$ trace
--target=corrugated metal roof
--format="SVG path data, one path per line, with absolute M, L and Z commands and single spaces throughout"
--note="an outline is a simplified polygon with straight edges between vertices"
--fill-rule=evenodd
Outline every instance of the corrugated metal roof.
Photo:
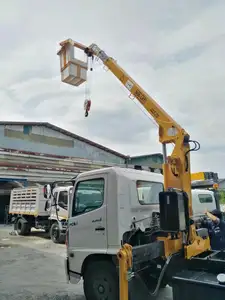
M 97 161 L 94 161 L 72 157 L 50 155 L 46 155 L 42 153 L 29 152 L 25 151 L 18 151 L 14 149 L 10 149 L 0 148 L 0 177 L 9 178 L 13 178 L 17 179 L 26 178 L 31 182 L 50 182 L 56 180 L 68 180 L 75 176 L 78 173 L 91 170 L 105 167 L 114 166 L 126 167 L 126 165 L 111 164 Z M 159 164 L 155 164 L 150 167 L 157 169 L 159 168 Z
M 75 134 L 71 132 L 61 128 L 57 126 L 47 122 L 32 122 L 12 121 L 0 121 L 0 125 L 19 125 L 38 126 L 44 126 L 48 128 L 52 129 L 61 133 L 68 136 L 86 143 L 90 145 L 105 151 L 109 153 L 113 154 L 119 157 L 126 159 L 128 157 L 125 155 L 120 153 L 101 145 L 90 140 Z

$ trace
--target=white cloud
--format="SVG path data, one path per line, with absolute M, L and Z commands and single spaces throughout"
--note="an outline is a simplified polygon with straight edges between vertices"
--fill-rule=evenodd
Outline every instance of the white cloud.
M 0 50 L 1 79 L 0 83 L 1 109 L 0 113 L 1 119 L 16 120 L 47 121 L 103 144 L 125 154 L 137 154 L 158 152 L 162 150 L 158 140 L 157 128 L 128 97 L 128 93 L 110 72 L 106 72 L 96 63 L 90 81 L 92 106 L 90 116 L 84 119 L 83 105 L 85 98 L 85 87 L 76 88 L 60 83 L 59 60 L 56 54 L 59 42 L 64 39 L 72 38 L 88 45 L 95 42 L 119 63 L 144 89 L 190 133 L 192 138 L 200 141 L 202 147 L 198 154 L 192 154 L 192 171 L 207 170 L 219 172 L 220 176 L 225 176 L 223 168 L 225 141 L 222 137 L 225 124 L 225 106 L 224 102 L 225 88 L 224 80 L 225 76 L 225 22 L 224 18 L 225 2 L 220 0 L 162 1 L 145 0 L 140 2 L 133 0 L 98 1 L 92 2 L 88 0 L 68 0 L 66 6 L 59 0 L 54 0 L 54 5 L 43 0 L 36 2 L 21 0 L 19 6 L 16 0 L 12 0 L 0 5 L 0 35 L 5 44 Z

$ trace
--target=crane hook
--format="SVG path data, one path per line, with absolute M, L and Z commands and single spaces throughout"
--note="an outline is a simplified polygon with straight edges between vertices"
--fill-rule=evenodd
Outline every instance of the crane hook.
M 86 99 L 84 103 L 85 117 L 88 117 L 89 112 L 91 107 L 91 100 L 90 99 Z

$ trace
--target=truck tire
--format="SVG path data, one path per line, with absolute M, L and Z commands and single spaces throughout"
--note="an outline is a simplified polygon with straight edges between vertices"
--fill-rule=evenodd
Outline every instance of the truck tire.
M 23 220 L 22 219 L 18 219 L 15 225 L 15 230 L 17 231 L 18 235 L 24 236 L 29 234 L 31 230 L 31 228 L 29 224 Z
M 87 267 L 84 273 L 83 278 L 84 279 L 83 286 L 85 296 L 87 300 L 99 300 L 103 299 L 112 300 L 119 300 L 119 280 L 115 265 L 109 261 L 92 261 Z
M 53 223 L 50 230 L 50 234 L 51 240 L 55 243 L 63 243 L 63 236 L 61 234 L 59 226 L 57 223 Z

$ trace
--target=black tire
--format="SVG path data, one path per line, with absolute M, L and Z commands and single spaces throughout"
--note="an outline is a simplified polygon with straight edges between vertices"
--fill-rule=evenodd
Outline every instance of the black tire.
M 63 243 L 63 236 L 61 234 L 59 226 L 57 223 L 53 223 L 50 230 L 50 236 L 51 240 L 55 243 Z
M 31 230 L 31 228 L 28 223 L 27 223 L 21 219 L 18 219 L 15 225 L 15 230 L 17 231 L 18 235 L 24 236 L 29 234 Z
M 84 280 L 83 287 L 86 300 L 100 300 L 104 299 L 111 300 L 119 300 L 119 280 L 115 265 L 109 261 L 94 261 L 88 265 L 84 273 L 83 278 Z

